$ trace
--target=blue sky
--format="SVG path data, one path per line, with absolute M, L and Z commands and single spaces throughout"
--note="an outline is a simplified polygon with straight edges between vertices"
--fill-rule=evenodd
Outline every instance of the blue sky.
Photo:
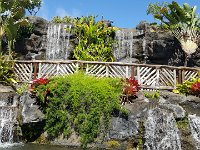
M 123 28 L 134 28 L 140 21 L 145 20 L 149 22 L 153 22 L 154 20 L 152 16 L 150 15 L 146 15 L 146 10 L 149 3 L 160 2 L 165 2 L 161 0 L 43 0 L 42 8 L 40 10 L 37 15 L 42 17 L 48 20 L 50 20 L 55 16 L 60 16 L 62 17 L 68 15 L 66 16 L 78 17 L 92 15 L 97 15 L 101 18 L 103 15 L 104 19 L 113 21 L 113 25 Z M 192 6 L 197 5 L 198 14 L 200 11 L 200 0 L 176 0 L 176 2 L 177 2 L 181 5 L 186 2 Z M 171 2 L 171 0 L 164 0 L 167 2 Z

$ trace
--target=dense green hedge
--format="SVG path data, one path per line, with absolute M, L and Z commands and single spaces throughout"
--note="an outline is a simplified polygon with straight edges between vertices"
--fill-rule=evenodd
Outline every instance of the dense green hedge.
M 40 97 L 40 102 L 44 109 L 46 116 L 46 125 L 45 129 L 48 133 L 49 137 L 54 138 L 58 136 L 63 133 L 66 136 L 70 136 L 72 127 L 81 138 L 82 147 L 86 147 L 88 143 L 93 142 L 100 132 L 107 130 L 109 125 L 109 121 L 114 111 L 115 112 L 123 111 L 120 105 L 120 97 L 122 90 L 122 84 L 120 79 L 104 78 L 97 78 L 79 73 L 77 73 L 69 76 L 59 77 L 55 77 L 51 79 L 48 84 L 36 86 L 35 89 L 37 96 Z

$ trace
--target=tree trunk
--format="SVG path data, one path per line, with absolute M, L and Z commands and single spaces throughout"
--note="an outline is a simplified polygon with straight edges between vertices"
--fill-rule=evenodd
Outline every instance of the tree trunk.
M 184 66 L 187 67 L 187 64 L 190 57 L 191 56 L 186 54 L 185 63 L 184 61 Z

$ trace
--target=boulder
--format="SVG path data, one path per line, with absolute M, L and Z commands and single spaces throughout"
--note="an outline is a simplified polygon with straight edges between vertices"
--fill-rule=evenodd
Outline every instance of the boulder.
M 22 121 L 23 119 L 22 123 L 24 124 L 27 123 L 31 123 L 40 122 L 44 120 L 44 115 L 37 104 L 35 103 L 37 102 L 35 97 L 31 97 L 31 94 L 29 92 L 25 92 L 20 98 L 20 101 L 22 109 Z
M 30 60 L 33 59 L 45 59 L 44 54 L 43 54 L 46 50 L 45 46 L 44 45 L 45 39 L 47 32 L 47 27 L 49 22 L 46 20 L 42 18 L 34 16 L 28 16 L 27 18 L 29 21 L 33 26 L 33 30 L 31 34 L 26 36 L 29 36 L 27 37 L 22 37 L 19 39 L 17 39 L 17 41 L 15 45 L 15 51 L 23 56 L 23 57 L 19 58 L 22 59 Z M 31 56 L 30 54 L 31 52 Z
M 47 33 L 47 24 L 50 23 L 46 20 L 40 17 L 32 16 L 28 16 L 27 18 L 31 24 L 32 23 L 34 26 L 33 34 L 34 32 L 34 34 L 42 36 L 42 35 L 46 35 Z

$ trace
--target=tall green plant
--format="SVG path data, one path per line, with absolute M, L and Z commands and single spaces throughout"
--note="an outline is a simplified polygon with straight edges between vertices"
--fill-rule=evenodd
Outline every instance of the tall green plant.
M 40 102 L 44 107 L 46 103 L 45 111 L 46 119 L 46 126 L 45 128 L 48 134 L 52 139 L 62 134 L 66 136 L 70 135 L 73 129 L 80 135 L 81 139 L 82 146 L 86 147 L 88 143 L 93 142 L 94 140 L 101 132 L 105 134 L 105 132 L 108 128 L 111 116 L 114 112 L 122 110 L 120 106 L 120 97 L 122 90 L 122 84 L 120 79 L 104 78 L 97 78 L 80 73 L 76 73 L 76 74 L 68 76 L 52 78 L 46 85 L 39 85 L 35 87 L 36 95 L 40 97 Z
M 9 51 L 11 51 L 13 48 L 16 36 L 17 36 L 17 32 L 20 26 L 27 25 L 28 21 L 25 19 L 24 18 L 26 9 L 27 10 L 31 12 L 35 10 L 33 9 L 37 7 L 39 8 L 41 4 L 41 0 L 22 0 L 24 1 L 16 0 L 0 0 L 0 51 L 2 48 L 2 40 L 5 35 L 6 37 Z
M 90 17 L 85 17 L 79 18 L 74 20 L 73 25 L 72 32 L 75 36 L 76 38 L 74 44 L 75 42 L 74 58 L 78 60 L 101 61 L 114 61 L 112 45 L 113 47 L 114 40 L 113 35 L 116 28 L 112 27 L 111 27 L 104 21 L 103 20 L 96 22 L 94 16 L 88 16 Z
M 200 19 L 197 14 L 196 12 L 197 6 L 191 7 L 186 3 L 184 3 L 181 7 L 177 2 L 173 1 L 171 2 L 173 3 L 166 3 L 162 4 L 158 3 L 153 4 L 149 4 L 147 11 L 147 14 L 151 14 L 153 15 L 155 19 L 159 20 L 167 29 L 171 30 L 173 34 L 179 41 L 183 50 L 187 56 L 185 62 L 185 66 L 187 66 L 187 61 L 191 54 L 195 52 L 198 46 L 198 40 L 200 36 L 199 31 L 200 23 Z
M 10 55 L 5 55 L 1 53 L 0 54 L 0 83 L 6 85 L 10 85 L 14 83 L 16 83 L 15 76 L 13 70 L 14 63 L 15 62 L 11 61 Z

